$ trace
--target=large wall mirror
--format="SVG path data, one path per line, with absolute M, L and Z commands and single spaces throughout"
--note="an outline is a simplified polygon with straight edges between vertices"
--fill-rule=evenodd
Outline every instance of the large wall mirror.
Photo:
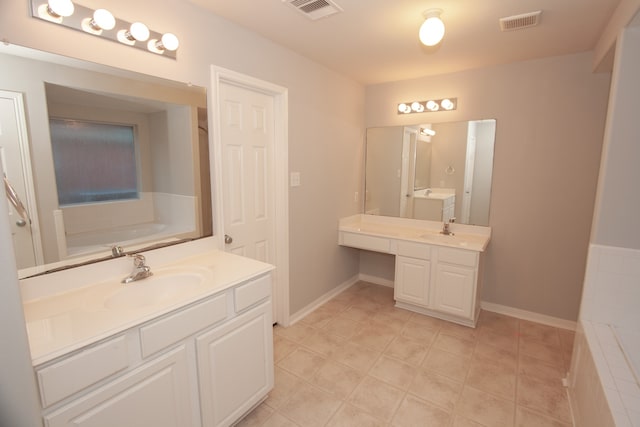
M 14 46 L 1 46 L 0 65 L 3 71 L 0 83 L 0 165 L 9 207 L 16 261 L 21 278 L 73 265 L 110 257 L 126 252 L 212 235 L 212 219 L 206 101 L 206 92 L 204 88 L 123 71 Z
M 376 127 L 367 129 L 366 140 L 366 154 L 364 212 L 368 214 L 438 221 L 448 221 L 454 218 L 459 223 L 489 226 L 489 217 L 496 121 L 491 119 L 445 123 L 426 123 L 412 126 Z

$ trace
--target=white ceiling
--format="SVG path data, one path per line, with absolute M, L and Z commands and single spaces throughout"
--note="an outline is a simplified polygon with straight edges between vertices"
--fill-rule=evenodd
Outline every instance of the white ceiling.
M 372 84 L 446 73 L 537 58 L 575 53 L 593 49 L 602 31 L 620 0 L 334 0 L 344 11 L 315 21 L 309 19 L 280 0 L 188 0 L 193 3 L 210 10 L 214 13 L 264 36 L 338 72 L 365 84 Z M 420 44 L 417 34 L 423 19 L 422 12 L 431 8 L 440 8 L 446 28 L 444 40 L 437 47 L 429 49 Z M 542 9 L 541 24 L 536 27 L 508 32 L 500 32 L 499 18 L 536 11 Z

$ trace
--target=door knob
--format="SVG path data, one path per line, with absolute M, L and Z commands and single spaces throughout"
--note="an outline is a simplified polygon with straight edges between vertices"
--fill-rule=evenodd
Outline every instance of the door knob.
M 224 240 L 225 244 L 231 244 L 233 242 L 233 238 L 230 236 L 226 234 L 225 233 Z
M 24 227 L 26 225 L 26 221 L 23 219 L 19 219 L 21 220 L 16 221 L 16 225 L 19 227 Z

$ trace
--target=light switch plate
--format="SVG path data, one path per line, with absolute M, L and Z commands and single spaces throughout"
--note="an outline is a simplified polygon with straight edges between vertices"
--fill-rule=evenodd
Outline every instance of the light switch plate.
M 297 187 L 301 185 L 300 172 L 291 172 L 290 175 L 290 186 L 293 187 Z

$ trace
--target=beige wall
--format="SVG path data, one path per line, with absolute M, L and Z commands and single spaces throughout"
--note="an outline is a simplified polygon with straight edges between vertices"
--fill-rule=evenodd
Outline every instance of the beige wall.
M 181 46 L 175 61 L 84 34 L 29 17 L 27 3 L 20 1 L 4 1 L 0 3 L 0 40 L 135 71 L 207 87 L 210 82 L 210 65 L 214 64 L 259 78 L 289 88 L 289 170 L 301 172 L 302 186 L 290 189 L 290 259 L 291 313 L 295 312 L 358 273 L 358 253 L 337 246 L 337 219 L 359 212 L 360 205 L 354 201 L 354 192 L 360 191 L 363 153 L 364 88 L 359 84 L 259 36 L 183 1 L 177 0 L 158 0 L 151 9 L 148 3 L 123 0 L 111 0 L 108 7 L 117 17 L 132 22 L 141 18 L 154 31 L 170 31 L 179 35 Z M 3 250 L 11 241 L 5 240 L 0 243 Z
M 497 119 L 490 221 L 493 233 L 487 256 L 483 300 L 494 303 L 565 319 L 576 320 L 578 312 L 592 217 L 607 103 L 610 75 L 591 73 L 592 57 L 590 52 L 505 65 L 459 73 L 370 86 L 366 87 L 366 127 L 397 125 L 426 120 L 443 122 L 489 118 Z M 451 112 L 425 113 L 416 116 L 395 114 L 397 103 L 411 99 L 445 98 L 458 97 L 458 110 Z M 361 257 L 361 272 L 367 274 L 372 263 L 364 251 Z

